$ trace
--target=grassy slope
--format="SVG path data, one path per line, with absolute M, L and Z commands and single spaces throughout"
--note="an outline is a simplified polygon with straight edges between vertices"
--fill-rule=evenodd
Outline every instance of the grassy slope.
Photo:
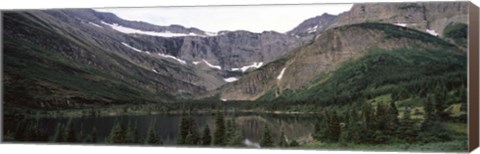
M 157 101 L 164 99 L 171 99 L 171 96 L 163 93 L 153 93 L 136 85 L 133 85 L 118 78 L 109 73 L 84 64 L 67 59 L 64 55 L 51 49 L 47 49 L 36 44 L 21 38 L 4 35 L 4 74 L 6 78 L 5 89 L 5 93 L 7 104 L 15 106 L 18 103 L 32 104 L 47 101 L 52 101 L 58 98 L 77 98 L 85 100 L 85 104 L 98 102 L 99 104 L 107 102 L 119 103 L 124 102 L 134 102 Z M 24 22 L 31 19 L 27 16 L 13 16 L 8 18 L 20 26 L 36 31 L 40 35 L 46 35 L 61 42 L 79 43 L 68 36 L 63 36 L 48 27 L 44 27 L 42 23 L 33 21 L 29 23 Z M 80 43 L 78 45 L 83 47 L 88 51 L 93 51 L 97 50 L 85 46 Z M 99 58 L 106 55 L 96 54 Z
M 389 50 L 383 49 L 372 48 L 367 55 L 355 60 L 345 62 L 335 71 L 326 73 L 313 80 L 307 88 L 295 91 L 285 91 L 276 101 L 283 101 L 314 100 L 322 102 L 331 102 L 337 104 L 339 100 L 354 101 L 359 98 L 365 98 L 370 99 L 387 94 L 398 93 L 408 93 L 412 97 L 418 94 L 418 90 L 424 87 L 429 91 L 433 89 L 427 89 L 435 84 L 442 83 L 447 85 L 450 91 L 466 83 L 466 54 L 461 52 L 445 41 L 427 34 L 413 30 L 394 31 L 389 25 L 368 23 L 366 24 L 355 25 L 367 28 L 375 28 L 384 29 L 387 37 L 406 37 L 418 39 L 421 42 L 427 42 L 435 44 L 436 48 L 428 48 L 419 46 L 415 46 L 410 48 L 394 49 Z M 271 95 L 266 94 L 263 98 L 272 98 Z M 336 103 L 332 100 L 337 100 Z

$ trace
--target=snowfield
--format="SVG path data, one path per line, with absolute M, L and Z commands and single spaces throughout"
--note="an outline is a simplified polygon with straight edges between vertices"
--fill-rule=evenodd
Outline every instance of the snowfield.
M 157 54 L 160 56 L 166 58 L 168 58 L 178 61 L 179 63 L 186 64 L 186 61 L 178 58 L 174 56 L 160 53 Z M 133 47 L 128 44 L 124 42 L 121 42 L 121 44 L 135 51 L 142 53 L 150 54 L 150 52 L 148 51 L 143 51 L 134 47 Z
M 207 37 L 211 36 L 215 36 L 218 34 L 211 32 L 206 32 L 206 35 L 201 35 L 193 33 L 187 33 L 189 34 L 181 33 L 176 33 L 168 31 L 159 32 L 155 31 L 145 31 L 128 27 L 125 27 L 116 23 L 111 24 L 103 21 L 101 21 L 102 24 L 110 26 L 112 28 L 117 31 L 128 34 L 137 34 L 154 36 L 163 37 L 177 37 L 194 36 Z
M 426 32 L 434 36 L 438 36 L 438 33 L 435 32 L 435 30 L 427 29 L 426 28 Z
M 244 72 L 251 68 L 255 68 L 256 69 L 260 68 L 263 64 L 263 62 L 255 62 L 251 65 L 244 66 L 240 68 L 233 68 L 230 70 L 235 71 L 240 71 Z
M 286 67 L 284 67 L 281 71 L 279 75 L 277 76 L 277 80 L 281 80 L 284 74 L 284 72 L 286 69 Z
M 217 65 L 214 65 L 210 63 L 204 59 L 201 60 L 208 66 L 215 69 L 221 70 L 221 66 Z
M 231 83 L 229 82 L 234 82 L 238 80 L 238 78 L 232 77 L 228 77 L 230 78 L 225 78 L 224 81 L 228 82 Z

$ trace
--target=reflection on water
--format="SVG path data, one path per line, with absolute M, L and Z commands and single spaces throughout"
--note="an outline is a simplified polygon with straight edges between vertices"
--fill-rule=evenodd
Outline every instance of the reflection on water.
M 138 134 L 143 138 L 147 137 L 147 132 L 152 120 L 156 121 L 157 132 L 164 144 L 170 145 L 174 145 L 179 135 L 179 127 L 182 116 L 180 115 L 130 115 L 128 116 L 87 117 L 75 118 L 71 119 L 76 133 L 77 131 L 89 132 L 95 127 L 97 131 L 97 136 L 98 142 L 103 142 L 109 134 L 115 122 L 119 121 L 126 127 L 129 122 L 133 127 L 136 123 Z M 258 142 L 260 141 L 265 125 L 271 130 L 272 137 L 276 142 L 279 138 L 282 129 L 288 139 L 296 139 L 308 136 L 312 132 L 313 128 L 314 117 L 286 115 L 255 115 L 251 114 L 247 115 L 225 116 L 225 121 L 233 120 L 235 124 L 235 128 L 243 133 L 246 138 L 243 143 L 250 147 L 258 147 Z M 69 118 L 45 118 L 39 120 L 41 126 L 46 129 L 50 139 L 54 137 L 56 124 L 61 123 L 66 124 Z M 215 129 L 215 115 L 208 114 L 206 115 L 194 115 L 193 117 L 198 127 L 200 133 L 207 124 L 211 130 L 212 136 Z M 16 126 L 15 122 L 6 122 L 5 127 L 6 131 L 14 131 Z

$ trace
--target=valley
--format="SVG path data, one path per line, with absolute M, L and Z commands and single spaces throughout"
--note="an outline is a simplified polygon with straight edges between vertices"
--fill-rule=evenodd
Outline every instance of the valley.
M 11 11 L 3 13 L 3 72 L 4 96 L 2 104 L 5 142 L 41 142 L 99 144 L 210 146 L 218 147 L 348 149 L 359 150 L 462 151 L 467 150 L 467 41 L 467 2 L 436 2 L 428 3 L 354 4 L 351 9 L 337 15 L 325 13 L 306 20 L 288 32 L 264 31 L 258 34 L 244 30 L 209 32 L 197 28 L 178 25 L 161 26 L 139 21 L 125 20 L 111 13 L 85 9 Z

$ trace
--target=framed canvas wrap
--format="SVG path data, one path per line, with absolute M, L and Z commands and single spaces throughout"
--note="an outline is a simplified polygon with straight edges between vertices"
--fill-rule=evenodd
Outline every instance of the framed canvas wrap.
M 6 10 L 1 11 L 2 81 L 2 142 L 17 144 L 52 144 L 184 147 L 239 148 L 421 152 L 469 152 L 478 147 L 479 21 L 479 7 L 468 1 L 448 2 L 393 2 L 301 4 L 237 5 L 56 9 Z

